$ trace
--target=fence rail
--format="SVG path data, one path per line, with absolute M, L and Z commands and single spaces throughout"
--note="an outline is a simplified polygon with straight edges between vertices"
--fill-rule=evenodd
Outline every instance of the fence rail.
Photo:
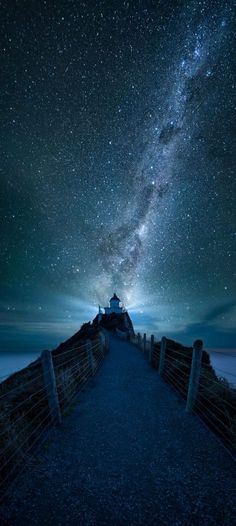
M 155 342 L 153 334 L 149 339 L 145 333 L 142 335 L 138 333 L 130 339 L 144 354 L 153 368 L 157 369 L 161 377 L 176 390 L 186 402 L 186 412 L 197 414 L 206 426 L 211 429 L 235 460 L 236 452 L 236 389 L 229 385 L 227 381 L 222 377 L 218 377 L 210 362 L 208 353 L 203 350 L 203 342 L 200 340 L 196 340 L 192 347 L 187 348 L 163 337 L 160 342 Z
M 88 382 L 96 373 L 103 361 L 109 346 L 107 335 L 101 332 L 94 342 L 87 340 L 85 344 L 70 347 L 62 352 L 53 353 L 49 351 L 43 351 L 39 360 L 27 368 L 25 374 L 30 375 L 29 379 L 17 373 L 18 380 L 8 378 L 0 384 L 0 502 L 8 488 L 16 478 L 17 474 L 24 468 L 26 461 L 30 459 L 32 451 L 47 438 L 49 430 L 54 426 L 60 424 L 63 417 L 69 414 L 78 395 Z

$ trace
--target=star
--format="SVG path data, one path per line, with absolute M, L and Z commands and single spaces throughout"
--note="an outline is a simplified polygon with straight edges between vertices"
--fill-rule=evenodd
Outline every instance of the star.
M 233 231 L 235 202 L 234 93 L 233 16 L 232 3 L 228 0 L 221 6 L 219 2 L 161 2 L 159 8 L 152 3 L 94 2 L 91 6 L 71 0 L 57 4 L 51 12 L 43 1 L 36 10 L 26 10 L 15 1 L 7 3 L 1 22 L 2 46 L 1 127 L 1 307 L 0 344 L 6 346 L 15 341 L 43 342 L 47 348 L 47 339 L 56 343 L 95 315 L 94 304 L 105 304 L 114 290 L 131 309 L 137 331 L 146 322 L 149 331 L 159 335 L 163 332 L 192 339 L 196 327 L 205 334 L 210 346 L 224 340 L 226 347 L 232 345 L 233 320 L 234 274 L 233 258 L 235 237 Z M 224 324 L 215 313 L 218 308 L 223 310 Z M 43 332 L 36 324 L 36 319 L 49 328 Z M 25 334 L 25 321 L 31 329 Z M 6 326 L 11 328 L 6 338 Z

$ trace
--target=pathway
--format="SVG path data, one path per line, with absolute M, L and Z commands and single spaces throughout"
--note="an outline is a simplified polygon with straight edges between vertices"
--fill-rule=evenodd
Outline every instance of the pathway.
M 236 503 L 232 461 L 228 454 L 196 416 L 186 414 L 184 401 L 158 376 L 156 371 L 149 366 L 141 352 L 134 345 L 112 338 L 110 351 L 101 369 L 80 397 L 80 401 L 71 415 L 64 419 L 62 426 L 51 433 L 47 448 L 41 448 L 30 468 L 21 477 L 2 509 L 3 524 L 11 526 L 133 526 L 166 525 L 171 526 L 208 525 L 233 526 L 235 517 L 233 507 Z

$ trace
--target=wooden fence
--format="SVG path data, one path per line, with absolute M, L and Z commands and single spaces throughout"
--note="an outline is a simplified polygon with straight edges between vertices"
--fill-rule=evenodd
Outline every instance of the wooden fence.
M 196 413 L 201 419 L 215 434 L 221 441 L 235 460 L 236 450 L 236 389 L 232 386 L 223 378 L 216 375 L 215 371 L 211 365 L 209 356 L 207 352 L 203 350 L 203 342 L 200 340 L 196 340 L 191 347 L 185 347 L 164 337 L 159 342 L 155 342 L 154 335 L 147 339 L 147 335 L 138 333 L 130 340 L 141 350 L 148 360 L 151 366 L 158 370 L 160 376 L 178 392 L 185 401 L 186 412 L 191 413 Z
M 0 501 L 4 495 L 6 490 L 30 458 L 32 451 L 47 438 L 49 429 L 54 425 L 60 424 L 63 417 L 70 413 L 81 390 L 100 367 L 109 348 L 109 341 L 106 333 L 100 332 L 93 341 L 89 340 L 82 344 L 78 342 L 78 344 L 57 352 L 43 351 L 40 358 L 21 371 L 12 375 L 0 384 Z

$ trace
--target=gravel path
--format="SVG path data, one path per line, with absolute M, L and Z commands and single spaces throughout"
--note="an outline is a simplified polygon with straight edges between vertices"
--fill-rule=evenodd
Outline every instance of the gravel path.
M 58 526 L 101 526 L 196 525 L 233 526 L 236 510 L 234 467 L 228 454 L 195 416 L 186 414 L 184 404 L 180 397 L 160 379 L 156 371 L 150 368 L 140 351 L 134 345 L 112 338 L 110 351 L 101 369 L 82 394 L 73 414 L 65 418 L 61 427 L 51 432 L 47 447 L 39 452 L 30 468 L 18 480 L 18 484 L 6 500 L 2 510 L 3 525 L 14 526 L 49 525 Z

